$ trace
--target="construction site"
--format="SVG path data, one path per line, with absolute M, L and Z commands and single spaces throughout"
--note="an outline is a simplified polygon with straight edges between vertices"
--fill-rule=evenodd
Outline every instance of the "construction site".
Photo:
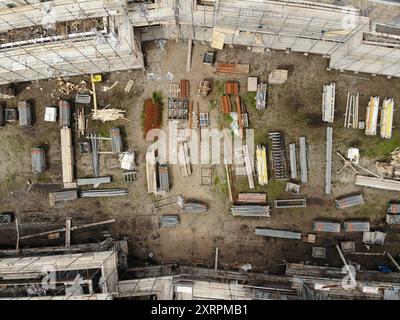
M 213 0 L 52 0 L 0 0 L 0 300 L 279 300 L 400 300 L 400 114 L 396 107 L 400 99 L 400 6 L 393 1 Z

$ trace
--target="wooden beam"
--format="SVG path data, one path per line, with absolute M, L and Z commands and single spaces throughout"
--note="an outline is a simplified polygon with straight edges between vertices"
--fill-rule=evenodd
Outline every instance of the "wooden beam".
M 67 218 L 66 221 L 66 227 L 65 242 L 65 246 L 68 247 L 70 246 L 71 242 L 71 230 L 72 220 L 71 218 Z

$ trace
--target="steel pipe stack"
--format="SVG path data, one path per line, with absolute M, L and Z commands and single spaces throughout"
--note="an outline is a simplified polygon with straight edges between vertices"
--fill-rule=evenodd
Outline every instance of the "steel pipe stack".
M 38 174 L 44 171 L 46 167 L 45 154 L 45 150 L 41 147 L 34 147 L 32 150 L 31 157 L 32 167 L 32 171 L 34 174 Z
M 233 205 L 231 208 L 231 212 L 233 216 L 254 217 L 270 217 L 270 207 L 268 206 L 254 205 Z
M 112 153 L 114 154 L 118 154 L 122 152 L 122 141 L 119 128 L 113 128 L 111 129 L 110 130 L 111 143 Z
M 180 222 L 179 220 L 179 216 L 175 215 L 165 215 L 160 217 L 160 227 L 162 228 L 173 227 L 177 226 Z
M 59 105 L 59 121 L 60 127 L 70 127 L 71 125 L 71 107 L 68 101 L 62 100 L 60 100 Z
M 120 196 L 124 196 L 128 194 L 128 193 L 127 189 L 91 189 L 87 191 L 81 191 L 80 193 L 80 197 L 84 198 L 99 197 L 107 197 Z
M 364 202 L 363 196 L 360 194 L 358 195 L 354 195 L 338 199 L 335 200 L 336 206 L 337 208 L 342 209 L 359 205 L 363 204 Z
M 205 203 L 197 202 L 185 202 L 183 206 L 183 210 L 188 213 L 203 213 L 208 211 L 208 207 Z
M 32 126 L 32 114 L 31 105 L 26 101 L 22 101 L 18 102 L 18 109 L 19 123 L 21 127 L 28 127 Z

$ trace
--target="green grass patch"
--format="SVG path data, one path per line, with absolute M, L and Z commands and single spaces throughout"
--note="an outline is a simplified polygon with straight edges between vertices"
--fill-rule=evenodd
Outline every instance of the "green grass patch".
M 363 154 L 369 158 L 388 158 L 393 150 L 400 146 L 400 132 L 393 130 L 392 138 L 390 140 L 382 139 L 378 136 L 371 137 L 367 137 L 362 140 L 361 150 Z
M 245 104 L 247 106 L 251 108 L 256 111 L 260 111 L 256 109 L 256 92 L 248 92 L 242 95 L 241 94 L 241 99 Z
M 272 201 L 280 197 L 285 191 L 285 189 L 287 182 L 286 180 L 275 180 L 271 179 L 266 186 L 267 196 L 268 201 Z
M 160 104 L 160 107 L 163 103 L 163 95 L 161 91 L 154 91 L 152 95 L 152 98 L 154 102 Z
M 216 80 L 214 84 L 214 88 L 213 92 L 215 96 L 219 96 L 224 94 L 225 91 L 224 86 L 225 82 L 221 80 Z
M 228 189 L 228 184 L 226 180 L 222 181 L 220 177 L 219 176 L 215 176 L 214 178 L 213 185 L 213 191 L 218 194 L 224 198 L 228 195 L 229 190 Z
M 209 101 L 208 107 L 209 111 L 213 111 L 213 110 L 217 109 L 218 105 L 218 103 L 216 99 L 211 99 L 213 100 Z

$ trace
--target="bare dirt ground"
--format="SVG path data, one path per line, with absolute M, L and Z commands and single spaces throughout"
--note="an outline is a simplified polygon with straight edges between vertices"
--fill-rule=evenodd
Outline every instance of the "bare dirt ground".
M 229 212 L 230 206 L 224 169 L 221 165 L 213 165 L 213 187 L 200 186 L 200 165 L 193 165 L 193 176 L 182 178 L 177 165 L 169 165 L 172 187 L 167 196 L 180 195 L 205 201 L 211 207 L 206 214 L 197 215 L 180 212 L 177 206 L 157 211 L 152 210 L 153 196 L 147 195 L 145 164 L 145 154 L 150 143 L 143 140 L 142 123 L 143 102 L 157 90 L 164 93 L 163 128 L 167 128 L 166 95 L 162 80 L 148 81 L 146 71 L 111 73 L 97 89 L 99 105 L 123 108 L 127 110 L 127 119 L 110 123 L 89 122 L 89 130 L 106 135 L 111 127 L 118 127 L 122 129 L 124 148 L 135 150 L 138 174 L 137 181 L 131 184 L 124 183 L 118 166 L 117 157 L 112 155 L 101 155 L 101 176 L 112 175 L 113 181 L 109 187 L 127 188 L 130 194 L 125 197 L 102 199 L 80 199 L 57 208 L 50 208 L 47 193 L 32 189 L 28 194 L 26 182 L 61 184 L 61 159 L 59 129 L 58 124 L 43 122 L 45 106 L 58 105 L 58 94 L 54 80 L 18 85 L 18 98 L 2 102 L 9 107 L 16 107 L 18 100 L 29 99 L 34 103 L 35 123 L 32 129 L 22 129 L 16 124 L 8 124 L 0 130 L 0 198 L 3 211 L 14 211 L 18 208 L 21 221 L 27 225 L 21 232 L 27 234 L 62 224 L 66 216 L 73 216 L 75 223 L 115 218 L 116 222 L 111 229 L 105 227 L 96 229 L 94 234 L 83 233 L 72 236 L 75 243 L 87 240 L 100 241 L 110 231 L 114 238 L 128 237 L 130 250 L 133 260 L 146 260 L 150 251 L 154 253 L 156 262 L 177 261 L 213 265 L 215 246 L 219 247 L 220 261 L 223 266 L 250 263 L 260 270 L 275 271 L 283 261 L 311 261 L 311 245 L 303 242 L 259 237 L 254 235 L 254 228 L 258 226 L 301 231 L 306 234 L 311 231 L 312 221 L 318 217 L 338 219 L 361 218 L 369 219 L 374 229 L 387 230 L 384 220 L 387 200 L 397 199 L 397 193 L 355 187 L 352 182 L 354 177 L 348 171 L 339 176 L 335 174 L 342 166 L 341 160 L 334 154 L 333 194 L 329 197 L 324 194 L 325 168 L 325 126 L 321 122 L 321 99 L 322 85 L 334 81 L 337 85 L 337 99 L 334 129 L 334 149 L 345 153 L 349 146 L 360 146 L 363 164 L 373 167 L 375 159 L 386 158 L 387 152 L 400 144 L 398 129 L 400 123 L 399 114 L 395 113 L 395 127 L 392 141 L 388 143 L 377 137 L 366 137 L 362 131 L 343 128 L 347 91 L 360 92 L 360 120 L 364 119 L 366 106 L 370 95 L 390 96 L 400 102 L 400 80 L 359 74 L 344 74 L 326 70 L 328 61 L 319 56 L 305 55 L 293 53 L 273 52 L 262 54 L 252 53 L 244 48 L 227 48 L 217 54 L 218 61 L 250 64 L 250 74 L 265 82 L 270 71 L 278 67 L 290 69 L 288 81 L 284 85 L 270 87 L 267 110 L 260 112 L 248 106 L 250 126 L 256 129 L 255 135 L 256 143 L 268 143 L 267 132 L 278 130 L 284 132 L 286 143 L 297 142 L 300 136 L 305 136 L 311 147 L 310 182 L 302 186 L 301 193 L 308 196 L 309 204 L 306 209 L 290 209 L 273 210 L 270 219 L 233 218 Z M 173 83 L 189 78 L 194 102 L 199 102 L 200 111 L 210 111 L 211 127 L 218 128 L 223 124 L 220 109 L 209 102 L 219 101 L 219 88 L 226 79 L 240 81 L 240 95 L 245 96 L 247 76 L 227 76 L 214 73 L 216 69 L 202 65 L 202 57 L 208 46 L 196 43 L 193 49 L 192 72 L 186 73 L 186 43 L 169 42 L 165 50 L 160 52 L 152 43 L 144 46 L 146 60 L 150 70 L 164 76 L 170 71 L 174 76 Z M 359 234 L 342 234 L 337 236 L 317 235 L 317 244 L 329 247 L 326 263 L 341 265 L 334 246 L 341 239 L 357 239 L 357 250 L 365 250 Z M 32 176 L 30 164 L 30 148 L 38 144 L 46 146 L 49 168 L 46 172 L 36 177 Z M 338 196 L 360 190 L 365 195 L 366 205 L 343 211 L 335 209 L 333 200 Z M 91 157 L 75 151 L 77 177 L 92 176 Z M 158 219 L 164 213 L 180 214 L 181 223 L 175 228 L 160 229 Z M 284 194 L 284 184 L 272 179 L 267 187 L 255 189 L 268 192 L 268 202 Z M 400 254 L 399 237 L 395 231 L 387 235 L 387 246 L 370 250 L 390 251 L 394 256 Z M 195 89 L 203 78 L 213 80 L 214 91 L 205 99 L 194 96 Z M 15 230 L 9 226 L 0 232 L 0 247 L 12 247 L 15 243 Z M 23 243 L 22 246 L 51 245 L 61 243 L 63 238 L 56 240 L 41 239 Z M 377 259 L 351 257 L 362 262 L 364 266 L 376 267 Z M 241 192 L 248 189 L 246 179 L 240 178 L 236 186 Z M 105 93 L 100 90 L 103 84 L 112 85 L 115 81 L 119 82 L 113 90 Z M 129 78 L 136 82 L 129 94 L 123 91 Z M 77 77 L 68 80 L 78 83 L 86 77 Z M 61 98 L 73 99 L 72 95 Z M 31 225 L 35 221 L 37 227 Z

